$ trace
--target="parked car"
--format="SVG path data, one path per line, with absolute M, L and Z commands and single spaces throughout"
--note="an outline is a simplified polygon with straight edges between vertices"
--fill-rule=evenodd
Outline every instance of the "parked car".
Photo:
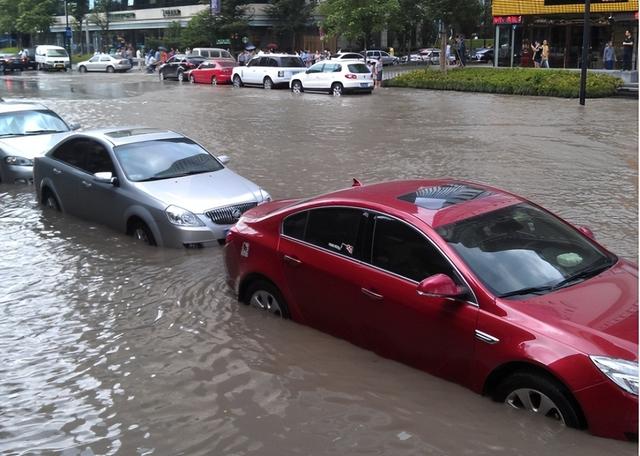
M 475 51 L 473 55 L 472 61 L 480 63 L 492 63 L 494 60 L 494 52 L 493 48 L 482 48 Z
M 65 48 L 59 46 L 42 45 L 35 47 L 35 59 L 38 70 L 45 70 L 66 71 L 70 69 L 71 67 L 69 56 Z
M 246 210 L 271 199 L 267 192 L 224 166 L 229 160 L 227 156 L 215 157 L 200 145 L 183 135 L 170 131 L 147 128 L 94 130 L 70 135 L 44 156 L 36 159 L 34 169 L 34 181 L 38 198 L 45 206 L 108 226 L 131 235 L 151 245 L 174 247 L 200 247 L 223 242 L 227 231 Z
M 421 52 L 417 50 L 411 52 L 407 55 L 400 57 L 400 62 L 403 63 L 422 63 L 426 61 L 426 55 L 419 53 Z
M 98 71 L 111 73 L 118 72 L 125 72 L 131 69 L 132 67 L 130 60 L 125 58 L 120 58 L 107 54 L 98 54 L 85 61 L 80 62 L 76 65 L 79 72 Z
M 70 130 L 79 128 L 79 125 L 68 124 L 55 113 L 42 104 L 34 103 L 26 103 L 2 102 L 0 106 L 0 183 L 27 183 L 33 180 L 33 158 L 44 154 Z
M 13 72 L 17 71 L 21 71 L 25 68 L 22 59 L 16 54 L 0 54 L 0 75 L 10 71 Z
M 517 409 L 524 409 L 576 428 L 586 427 L 595 435 L 624 439 L 638 436 L 638 266 L 616 256 L 597 243 L 588 229 L 576 227 L 523 198 L 489 186 L 450 179 L 401 181 L 356 187 L 305 200 L 275 201 L 246 212 L 229 232 L 224 252 L 229 284 L 241 301 L 284 318 L 290 318 L 465 386 Z
M 195 69 L 190 70 L 185 73 L 185 75 L 191 83 L 200 83 L 216 85 L 219 84 L 227 84 L 231 82 L 231 77 L 232 71 L 235 65 L 234 61 L 221 59 L 219 60 L 207 60 L 203 62 Z
M 381 59 L 384 66 L 390 65 L 394 65 L 398 64 L 400 60 L 399 57 L 393 56 L 384 51 L 378 50 L 366 50 L 366 58 L 367 62 L 371 62 L 375 60 L 379 60 Z M 364 50 L 360 54 L 365 55 Z
M 160 80 L 171 79 L 176 79 L 182 83 L 186 78 L 185 72 L 196 68 L 206 59 L 198 55 L 194 55 L 176 54 L 165 62 L 166 63 L 160 65 L 158 69 Z
M 353 92 L 360 92 L 371 93 L 373 89 L 373 78 L 370 70 L 363 60 L 327 60 L 316 63 L 306 70 L 293 76 L 290 82 L 290 88 L 295 93 L 300 93 L 306 90 L 327 92 L 335 96 L 339 96 L 344 93 Z
M 440 65 L 440 60 L 441 50 L 438 48 L 427 48 L 419 50 L 425 61 L 432 65 Z M 453 52 L 449 55 L 449 64 L 452 65 L 456 63 L 455 51 L 451 51 Z
M 259 54 L 254 57 L 248 62 L 246 66 L 239 66 L 234 68 L 232 74 L 232 80 L 234 87 L 241 87 L 247 85 L 261 86 L 265 89 L 269 89 L 282 86 L 288 86 L 292 76 L 306 70 L 306 66 L 302 60 L 297 55 L 283 54 Z
M 195 48 L 191 51 L 191 55 L 197 55 L 202 57 L 206 59 L 225 60 L 236 62 L 236 61 L 232 54 L 228 51 L 224 49 L 220 48 Z
M 342 52 L 331 55 L 330 59 L 333 60 L 364 60 L 364 55 L 359 53 L 353 52 Z

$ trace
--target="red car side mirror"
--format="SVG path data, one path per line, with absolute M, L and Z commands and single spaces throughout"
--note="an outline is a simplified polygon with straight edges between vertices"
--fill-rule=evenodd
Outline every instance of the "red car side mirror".
M 589 228 L 585 226 L 578 226 L 577 229 L 584 235 L 589 238 L 593 240 L 595 240 L 595 236 L 592 230 Z
M 459 296 L 464 293 L 464 290 L 460 287 L 448 276 L 444 274 L 436 274 L 429 277 L 420 282 L 417 288 L 417 293 L 422 296 L 437 297 L 442 297 L 442 298 Z

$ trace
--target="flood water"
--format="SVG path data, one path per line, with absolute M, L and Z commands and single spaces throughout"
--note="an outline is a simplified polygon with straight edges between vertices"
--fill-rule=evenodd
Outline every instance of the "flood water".
M 504 407 L 459 386 L 386 359 L 335 338 L 294 323 L 273 318 L 238 304 L 225 285 L 221 249 L 177 250 L 146 247 L 111 229 L 40 209 L 32 186 L 0 185 L 0 453 L 8 455 L 52 454 L 69 455 L 464 455 L 636 455 L 638 445 L 598 438 Z M 90 127 L 138 125 L 172 128 L 195 139 L 217 154 L 230 155 L 232 169 L 261 185 L 276 198 L 307 196 L 348 186 L 354 176 L 366 183 L 393 179 L 452 176 L 491 184 L 526 196 L 572 222 L 589 226 L 608 249 L 635 262 L 638 257 L 638 101 L 623 99 L 587 100 L 586 109 L 573 100 L 394 89 L 376 90 L 373 95 L 333 97 L 321 94 L 294 95 L 285 90 L 239 89 L 159 82 L 155 76 L 139 74 L 25 74 L 0 78 L 0 96 L 40 100 L 69 120 Z

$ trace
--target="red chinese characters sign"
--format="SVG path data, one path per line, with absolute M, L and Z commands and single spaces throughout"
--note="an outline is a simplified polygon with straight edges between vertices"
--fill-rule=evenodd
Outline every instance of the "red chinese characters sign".
M 512 24 L 521 24 L 522 22 L 522 16 L 494 16 L 493 19 L 493 25 Z

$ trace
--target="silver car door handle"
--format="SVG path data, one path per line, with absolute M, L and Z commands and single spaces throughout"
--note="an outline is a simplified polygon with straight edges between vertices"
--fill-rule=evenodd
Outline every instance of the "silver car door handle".
M 370 290 L 365 288 L 361 288 L 361 292 L 370 299 L 378 301 L 383 300 L 383 295 L 381 295 Z
M 302 261 L 296 258 L 285 254 L 283 257 L 283 261 L 288 264 L 292 266 L 298 266 L 302 264 Z
M 62 171 L 56 168 L 53 168 L 52 171 L 54 174 L 58 175 L 62 173 Z
M 81 182 L 84 187 L 89 188 L 93 185 L 92 184 L 83 180 L 82 182 Z

